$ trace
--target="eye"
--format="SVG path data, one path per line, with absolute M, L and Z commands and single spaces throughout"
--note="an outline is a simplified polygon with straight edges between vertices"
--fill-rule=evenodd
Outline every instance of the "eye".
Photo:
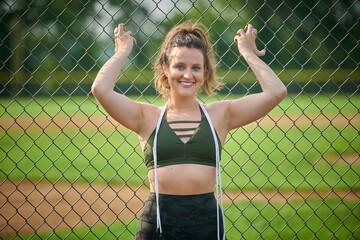
M 194 72 L 195 71 L 199 71 L 201 69 L 198 67 L 193 67 Z
M 181 65 L 179 65 L 175 67 L 179 70 L 183 70 L 185 68 Z

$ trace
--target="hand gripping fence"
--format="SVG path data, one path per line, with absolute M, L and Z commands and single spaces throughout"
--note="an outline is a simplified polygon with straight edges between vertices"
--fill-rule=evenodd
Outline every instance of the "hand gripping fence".
M 225 222 L 223 208 L 223 203 L 221 183 L 221 175 L 220 156 L 218 142 L 216 133 L 210 117 L 207 112 L 204 106 L 198 101 L 198 102 L 206 117 L 211 129 L 212 134 L 214 141 L 216 152 L 216 199 L 218 200 L 220 194 L 222 220 L 222 223 L 220 223 L 219 206 L 218 202 L 216 202 L 217 212 L 217 229 L 218 239 L 225 239 Z M 157 143 L 158 133 L 160 126 L 162 120 L 165 113 L 166 109 L 168 103 L 167 102 L 163 108 L 157 123 L 154 140 L 153 147 L 153 154 L 155 170 L 155 183 L 156 199 L 157 211 L 156 209 L 157 217 L 157 230 L 161 237 L 162 235 L 162 230 L 160 213 L 159 202 L 158 176 L 157 173 Z M 220 224 L 223 224 L 223 229 L 224 229 L 222 238 L 220 235 Z

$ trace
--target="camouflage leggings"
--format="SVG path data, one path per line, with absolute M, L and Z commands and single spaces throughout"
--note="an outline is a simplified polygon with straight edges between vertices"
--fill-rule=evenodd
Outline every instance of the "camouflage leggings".
M 163 237 L 167 240 L 178 239 L 217 240 L 217 222 L 216 205 L 217 203 L 213 193 L 206 193 L 208 194 L 192 195 L 173 195 L 159 194 L 160 214 L 163 233 Z M 148 240 L 157 239 L 156 227 L 156 194 L 151 192 L 149 197 L 144 206 L 137 229 L 136 240 Z M 220 219 L 221 237 L 223 233 L 222 216 L 220 211 Z

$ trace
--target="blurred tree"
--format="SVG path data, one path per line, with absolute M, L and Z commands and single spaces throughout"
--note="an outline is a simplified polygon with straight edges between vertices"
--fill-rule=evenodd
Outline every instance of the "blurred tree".
M 23 70 L 30 71 L 34 71 L 40 68 L 47 71 L 52 71 L 57 68 L 58 64 L 62 63 L 64 67 L 73 68 L 69 62 L 76 63 L 86 49 L 89 44 L 84 35 L 89 34 L 89 31 L 83 23 L 87 18 L 91 17 L 96 1 L 80 1 L 68 0 L 62 1 L 58 0 L 52 1 L 48 0 L 40 1 L 23 0 L 19 1 L 6 1 L 2 2 L 0 7 L 1 25 L 1 29 L 4 30 L 4 36 L 1 48 L 5 49 L 11 46 L 8 52 L 12 56 L 2 57 L 2 61 L 7 68 L 13 73 L 22 66 Z M 80 48 L 73 47 L 78 40 L 80 43 Z M 6 60 L 11 57 L 15 63 L 11 64 Z
M 358 22 L 359 21 L 360 11 L 356 10 L 358 5 L 356 0 L 339 1 L 335 0 L 331 0 L 313 1 L 309 0 L 303 1 L 288 1 L 274 0 L 261 3 L 257 0 L 253 7 L 256 12 L 256 18 L 260 21 L 263 26 L 261 34 L 261 39 L 276 58 L 274 64 L 279 67 L 292 68 L 335 68 L 339 67 L 348 68 L 354 68 L 357 64 L 355 60 L 359 54 L 358 48 L 356 48 L 360 30 Z M 253 0 L 248 3 L 253 5 Z
M 142 5 L 132 0 L 109 0 L 108 3 L 115 9 L 117 9 L 116 13 L 112 17 L 112 31 L 120 23 L 125 23 L 127 30 L 132 31 L 137 41 L 137 45 L 133 49 L 131 55 L 132 61 L 138 68 L 142 68 L 148 66 L 149 62 L 149 56 L 151 56 L 149 48 L 152 46 L 147 46 L 152 33 L 151 29 L 156 27 L 149 16 L 149 12 L 143 3 Z M 111 32 L 109 37 L 113 37 L 113 32 Z
M 260 1 L 230 0 L 209 1 L 201 0 L 190 2 L 169 2 L 170 6 L 166 12 L 156 3 L 138 2 L 131 0 L 20 0 L 16 1 L 6 0 L 0 3 L 0 34 L 1 40 L 0 71 L 10 72 L 14 76 L 12 81 L 24 83 L 30 78 L 21 73 L 26 72 L 42 72 L 65 71 L 70 72 L 77 70 L 86 72 L 99 69 L 112 53 L 112 44 L 108 44 L 113 37 L 113 30 L 117 24 L 122 22 L 133 32 L 137 42 L 130 57 L 130 69 L 150 69 L 163 39 L 172 26 L 187 19 L 195 19 L 207 26 L 215 43 L 220 67 L 226 69 L 243 67 L 238 55 L 236 47 L 233 43 L 233 38 L 239 28 L 244 28 L 246 23 L 251 23 L 259 29 L 258 47 L 262 48 L 266 46 L 268 52 L 264 59 L 275 68 L 344 68 L 356 68 L 360 52 L 358 44 L 360 28 L 358 23 L 360 14 L 358 1 L 352 0 L 291 1 L 287 0 Z M 157 10 L 163 17 L 153 15 Z M 100 38 L 103 33 L 107 38 Z
M 16 94 L 21 88 L 21 84 L 47 81 L 52 72 L 59 71 L 71 72 L 75 70 L 86 71 L 97 70 L 103 64 L 99 57 L 104 54 L 104 49 L 96 33 L 105 29 L 101 22 L 105 4 L 111 4 L 111 8 L 118 9 L 108 24 L 115 25 L 120 22 L 125 22 L 129 24 L 131 29 L 139 29 L 146 20 L 147 13 L 144 7 L 138 6 L 133 0 L 122 1 L 111 0 L 110 2 L 93 0 L 46 0 L 38 1 L 26 0 L 0 2 L 0 35 L 2 40 L 0 46 L 1 54 L 0 58 L 1 64 L 0 70 L 12 73 L 11 81 L 2 79 L 2 82 L 16 88 L 12 93 Z M 145 43 L 144 36 L 137 39 L 140 47 Z M 41 72 L 41 76 L 36 79 L 31 73 Z M 82 79 L 73 79 L 69 80 L 75 83 Z M 105 33 L 112 38 L 113 32 Z M 133 54 L 137 56 L 138 47 Z M 67 78 L 63 75 L 62 79 Z

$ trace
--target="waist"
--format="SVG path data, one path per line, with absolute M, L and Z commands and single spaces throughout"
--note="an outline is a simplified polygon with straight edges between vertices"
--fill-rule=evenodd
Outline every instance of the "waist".
M 215 199 L 215 193 L 213 192 L 206 192 L 208 193 L 197 194 L 183 195 L 163 194 L 159 194 L 159 200 L 162 200 L 162 203 L 173 202 L 178 202 L 175 200 L 184 200 L 195 201 L 204 200 L 204 198 L 206 203 L 208 201 L 206 200 Z M 150 192 L 149 195 L 148 199 L 155 200 L 156 198 L 156 193 L 154 192 Z
M 208 193 L 193 195 L 181 195 L 159 194 L 159 202 L 160 212 L 162 219 L 162 224 L 167 226 L 184 227 L 208 224 L 213 224 L 216 229 L 217 217 L 217 202 L 213 191 Z M 144 213 L 141 220 L 156 224 L 156 197 L 155 193 L 151 192 L 144 206 Z
M 157 167 L 162 167 L 176 165 L 187 164 L 202 165 L 207 166 L 216 167 L 216 160 L 214 159 L 203 158 L 189 157 L 178 157 L 178 158 L 158 159 Z M 154 164 L 153 160 L 151 160 L 146 163 L 148 170 L 150 170 L 154 168 Z
M 178 195 L 192 195 L 213 192 L 216 179 L 216 168 L 211 166 L 202 165 L 196 164 L 177 164 L 157 168 L 158 181 L 159 185 L 159 193 L 165 194 Z M 148 173 L 150 184 L 150 191 L 155 193 L 155 170 L 151 169 Z

